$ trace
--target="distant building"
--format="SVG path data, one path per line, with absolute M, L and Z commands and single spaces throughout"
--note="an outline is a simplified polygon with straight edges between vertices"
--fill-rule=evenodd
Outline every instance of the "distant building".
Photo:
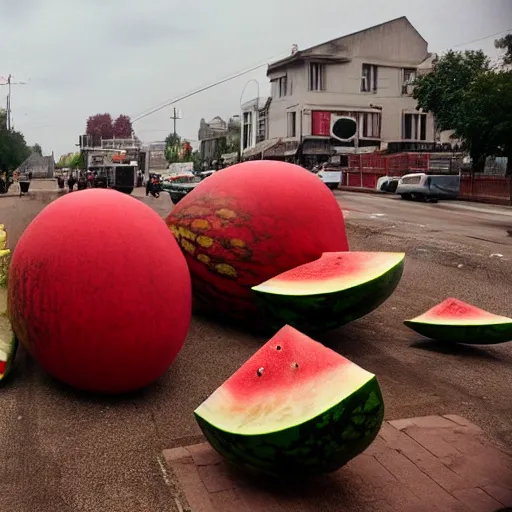
M 414 81 L 417 75 L 431 68 L 432 55 L 428 51 L 428 44 L 405 16 L 302 50 L 294 46 L 291 56 L 268 65 L 267 75 L 271 84 L 271 101 L 268 108 L 265 140 L 258 143 L 250 152 L 263 154 L 263 158 L 269 157 L 301 162 L 308 165 L 323 161 L 335 154 L 374 150 L 384 148 L 390 143 L 415 142 L 435 142 L 434 120 L 432 115 L 417 110 L 417 104 L 412 95 Z M 343 142 L 333 137 L 332 127 L 340 117 L 349 117 L 356 121 L 356 135 L 353 140 Z
M 213 163 L 222 158 L 222 155 L 230 155 L 230 159 L 229 164 L 236 160 L 232 153 L 238 153 L 239 149 L 240 131 L 240 122 L 239 118 L 235 117 L 230 118 L 228 122 L 224 121 L 221 117 L 217 116 L 207 123 L 203 117 L 200 122 L 200 127 L 198 133 L 200 158 L 208 166 L 212 165 Z
M 48 156 L 42 156 L 37 153 L 33 152 L 17 169 L 21 174 L 27 174 L 32 173 L 32 178 L 53 178 L 54 175 L 55 165 L 54 155 Z

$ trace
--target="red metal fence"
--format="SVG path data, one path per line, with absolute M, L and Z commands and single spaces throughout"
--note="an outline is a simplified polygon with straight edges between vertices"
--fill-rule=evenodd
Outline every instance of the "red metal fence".
M 375 189 L 379 178 L 383 176 L 401 176 L 408 173 L 419 172 L 426 172 L 430 170 L 430 153 L 402 153 L 389 155 L 374 153 L 368 154 L 350 155 L 343 185 L 353 187 Z M 460 198 L 470 200 L 501 204 L 512 204 L 512 177 L 494 176 L 465 173 L 461 175 L 460 188 Z
M 408 153 L 402 153 L 389 155 L 374 153 L 367 154 L 350 155 L 348 159 L 348 165 L 345 185 L 354 187 L 375 188 L 377 184 L 378 179 L 383 176 L 401 176 L 408 173 L 428 171 L 430 163 L 430 154 Z
M 512 204 L 512 177 L 477 175 L 479 174 L 461 174 L 460 187 L 460 198 L 465 199 L 492 203 L 501 204 Z

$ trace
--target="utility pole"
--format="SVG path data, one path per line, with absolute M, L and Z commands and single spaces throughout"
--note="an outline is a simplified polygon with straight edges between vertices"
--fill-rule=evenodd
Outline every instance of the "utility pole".
M 175 107 L 173 107 L 173 116 L 172 116 L 169 118 L 173 120 L 173 133 L 175 138 L 177 133 L 176 128 L 176 121 L 182 118 L 179 113 L 179 111 L 178 113 Z
M 10 132 L 12 128 L 11 121 L 11 111 L 12 113 L 11 107 L 12 85 L 23 85 L 27 83 L 23 82 L 12 82 L 12 74 L 9 74 L 6 83 L 0 85 L 7 85 L 8 87 L 7 102 L 6 106 L 7 128 Z

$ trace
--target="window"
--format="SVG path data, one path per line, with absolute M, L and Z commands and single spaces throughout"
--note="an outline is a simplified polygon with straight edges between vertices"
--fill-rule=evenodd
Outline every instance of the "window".
M 376 92 L 378 88 L 378 66 L 369 64 L 363 64 L 362 71 L 361 92 Z
M 287 115 L 287 137 L 296 137 L 296 112 L 288 112 Z
M 315 63 L 310 63 L 309 68 L 309 77 L 308 83 L 310 91 L 321 91 L 325 90 L 325 67 L 323 64 Z
M 411 95 L 412 91 L 411 87 L 416 79 L 417 74 L 416 69 L 412 68 L 404 68 L 402 71 L 403 76 L 402 89 L 402 94 Z
M 247 148 L 252 147 L 252 131 L 253 133 L 252 124 L 252 112 L 244 112 L 243 117 L 243 149 Z
M 359 137 L 363 138 L 380 139 L 380 127 L 381 115 L 378 113 L 359 113 Z
M 420 113 L 415 114 L 411 113 L 406 113 L 403 117 L 403 140 L 416 140 L 425 141 L 427 138 L 427 115 Z
M 287 77 L 285 76 L 283 77 L 282 77 L 277 80 L 278 84 L 278 97 L 283 97 L 287 95 Z
M 272 93 L 272 98 L 278 98 L 286 96 L 288 93 L 288 88 L 287 75 L 282 77 L 278 78 L 271 81 Z

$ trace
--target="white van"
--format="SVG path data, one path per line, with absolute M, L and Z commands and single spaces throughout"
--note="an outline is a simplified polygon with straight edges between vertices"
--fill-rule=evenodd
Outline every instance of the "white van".
M 400 179 L 395 193 L 399 195 L 404 199 L 409 200 L 413 199 L 418 200 L 427 200 L 435 202 L 440 199 L 456 199 L 459 193 L 460 181 L 460 175 L 428 175 L 424 173 L 414 173 L 405 175 Z

